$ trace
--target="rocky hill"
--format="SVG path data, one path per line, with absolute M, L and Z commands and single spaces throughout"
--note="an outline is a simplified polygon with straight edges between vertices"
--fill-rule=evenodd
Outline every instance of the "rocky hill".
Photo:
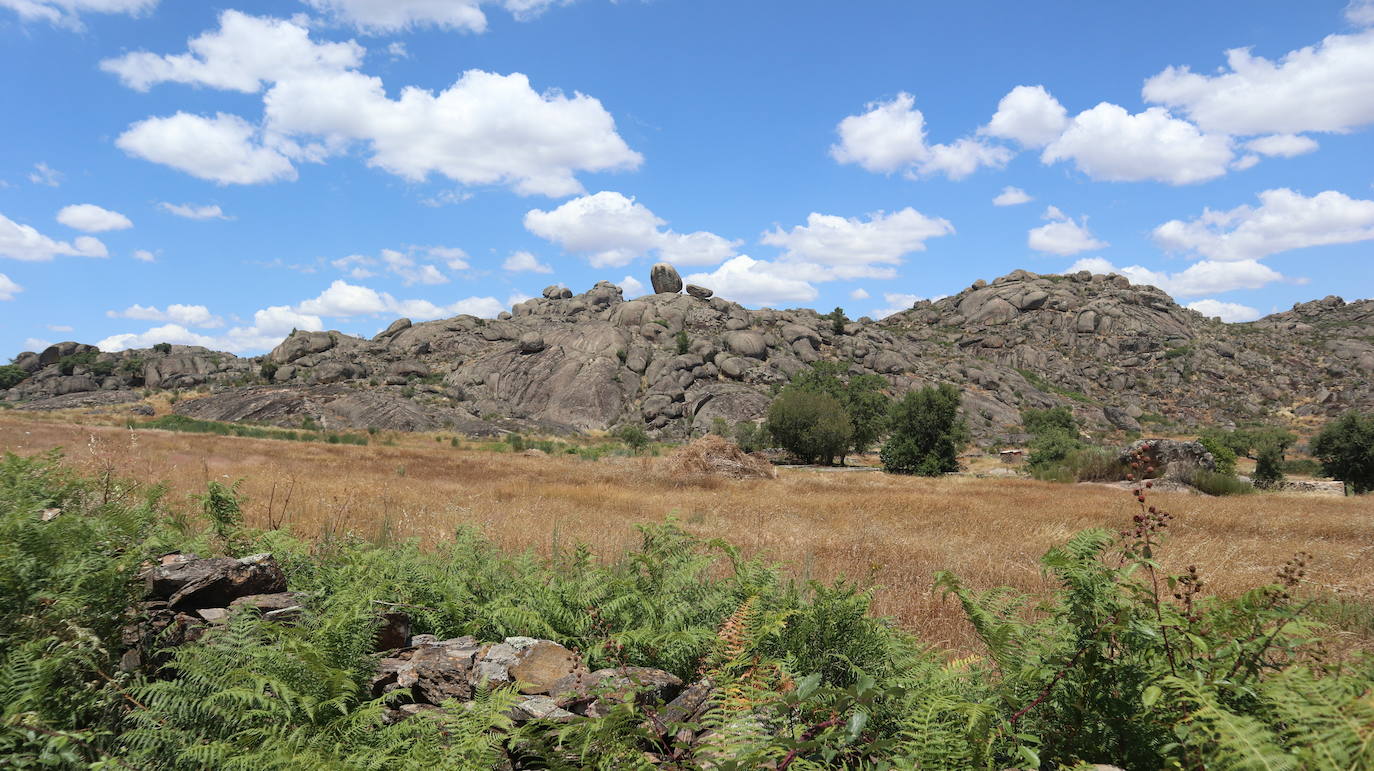
M 1251 420 L 1288 421 L 1374 405 L 1374 299 L 1349 303 L 1332 296 L 1247 324 L 1225 324 L 1180 306 L 1162 291 L 1111 274 L 1038 275 L 1021 270 L 884 319 L 834 320 L 810 310 L 750 310 L 691 285 L 685 295 L 675 270 L 660 264 L 651 275 L 657 293 L 626 301 L 618 287 L 603 281 L 580 295 L 555 285 L 492 321 L 466 315 L 418 324 L 402 318 L 370 340 L 335 332 L 294 332 L 266 356 L 250 358 L 179 345 L 107 354 L 74 342 L 20 354 L 13 362 L 30 376 L 0 395 L 20 410 L 134 403 L 145 389 L 196 389 L 176 404 L 176 412 L 200 418 L 296 426 L 308 419 L 325 428 L 442 429 L 479 434 L 506 430 L 587 431 L 633 422 L 666 436 L 680 436 L 721 418 L 731 423 L 762 418 L 775 387 L 815 360 L 834 360 L 888 378 L 894 395 L 930 383 L 951 382 L 964 390 L 964 411 L 976 436 L 989 440 L 1016 432 L 1021 408 L 1067 404 L 1088 427 L 1130 432 L 1145 424 L 1222 425 Z

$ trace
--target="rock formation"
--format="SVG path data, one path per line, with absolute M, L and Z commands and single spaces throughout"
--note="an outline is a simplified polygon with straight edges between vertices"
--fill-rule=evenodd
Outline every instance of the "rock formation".
M 551 432 L 597 430 L 632 422 L 666 437 L 682 436 L 719 418 L 731 423 L 762 418 L 775 386 L 815 361 L 840 361 L 852 372 L 881 374 L 894 392 L 946 381 L 962 389 L 964 413 L 977 437 L 988 440 L 1016 432 L 1021 408 L 1068 405 L 1087 428 L 1132 432 L 1163 421 L 1188 426 L 1333 415 L 1352 407 L 1374 408 L 1374 302 L 1325 298 L 1248 324 L 1225 324 L 1180 306 L 1162 291 L 1113 275 L 1038 275 L 1021 270 L 875 322 L 867 318 L 837 326 L 812 310 L 750 310 L 699 288 L 685 295 L 677 271 L 660 263 L 650 272 L 656 293 L 626 302 L 618 286 L 602 281 L 580 295 L 557 285 L 492 320 L 465 315 L 417 324 L 401 318 L 370 341 L 333 331 L 295 332 L 265 356 L 251 359 L 184 345 L 106 354 L 74 342 L 18 355 L 14 363 L 31 376 L 0 396 L 21 409 L 111 405 L 139 399 L 135 388 L 202 390 L 178 401 L 176 412 L 202 418 L 299 426 L 306 417 L 327 429 L 372 428 L 490 433 L 510 428 Z M 679 332 L 687 339 L 686 353 L 679 353 Z

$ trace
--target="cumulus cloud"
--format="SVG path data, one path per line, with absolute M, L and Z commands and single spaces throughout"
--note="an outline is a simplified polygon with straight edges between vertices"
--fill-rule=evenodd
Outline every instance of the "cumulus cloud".
M 102 232 L 132 228 L 133 224 L 126 215 L 91 204 L 77 204 L 67 206 L 60 210 L 56 218 L 58 222 L 69 227 L 87 232 Z
M 833 158 L 841 164 L 856 164 L 871 172 L 890 173 L 902 170 L 909 178 L 942 174 L 955 181 L 967 177 L 981 167 L 1001 168 L 1012 158 L 1012 152 L 1006 148 L 987 144 L 976 138 L 966 137 L 949 144 L 927 145 L 924 114 L 914 106 L 914 96 L 903 91 L 890 101 L 870 103 L 863 114 L 845 117 L 837 126 L 840 141 L 829 150 Z
M 796 273 L 810 280 L 869 278 L 891 278 L 904 255 L 925 249 L 925 240 L 954 233 L 954 226 L 947 220 L 928 216 L 908 207 L 892 213 L 876 212 L 863 219 L 811 213 L 805 225 L 794 226 L 789 232 L 776 228 L 763 234 L 761 242 L 784 250 L 779 262 L 796 265 Z
M 1032 201 L 1034 198 L 1021 189 L 1013 186 L 1006 186 L 999 195 L 994 198 L 992 202 L 995 206 L 1014 206 Z
M 1224 175 L 1234 155 L 1229 136 L 1205 134 L 1189 122 L 1175 118 L 1165 109 L 1155 106 L 1135 115 L 1117 105 L 1104 102 L 1075 116 L 1062 135 L 1045 146 L 1041 162 L 1072 161 L 1078 169 L 1093 179 L 1109 181 L 1131 181 L 1154 180 L 1176 185 L 1197 183 Z
M 405 285 L 409 286 L 415 284 L 434 285 L 446 283 L 450 280 L 433 265 L 419 263 L 412 257 L 393 249 L 383 249 L 381 253 L 382 259 L 388 271 L 400 277 Z
M 1143 93 L 1145 100 L 1177 109 L 1206 131 L 1238 135 L 1295 134 L 1306 132 L 1346 132 L 1374 122 L 1374 30 L 1353 34 L 1328 36 L 1319 44 L 1291 51 L 1276 62 L 1253 54 L 1246 48 L 1227 50 L 1227 66 L 1214 75 L 1197 74 L 1186 67 L 1170 67 L 1144 82 Z M 1354 18 L 1364 18 L 1368 5 L 1354 5 Z
M 106 312 L 106 317 L 170 322 L 181 325 L 205 328 L 214 328 L 223 326 L 223 319 L 212 314 L 205 305 L 171 304 L 164 311 L 154 306 L 144 306 L 135 304 L 121 311 L 110 310 Z
M 1049 144 L 1061 135 L 1069 123 L 1066 109 L 1042 86 L 1022 86 L 1016 87 L 999 101 L 998 109 L 988 124 L 980 129 L 979 133 L 1000 138 L 1014 140 L 1026 148 L 1040 148 Z
M 52 168 L 45 163 L 41 162 L 34 165 L 34 170 L 28 174 L 28 178 L 31 183 L 51 187 L 56 187 L 60 186 L 64 174 Z
M 103 243 L 94 237 L 86 236 L 78 237 L 71 242 L 59 241 L 44 235 L 31 226 L 20 224 L 0 214 L 0 256 L 26 261 L 50 261 L 58 256 L 108 257 L 108 251 Z
M 1253 260 L 1290 250 L 1314 246 L 1359 242 L 1374 239 L 1374 200 L 1355 199 L 1337 191 L 1325 191 L 1309 198 L 1285 187 L 1259 193 L 1259 207 L 1243 205 L 1227 211 L 1204 210 L 1203 214 L 1190 221 L 1172 220 L 1154 228 L 1153 236 L 1157 243 L 1169 250 L 1195 253 L 1212 260 L 1231 261 Z
M 1232 323 L 1253 321 L 1260 318 L 1261 314 L 1259 310 L 1242 304 L 1220 301 L 1213 299 L 1205 299 L 1186 304 L 1185 307 L 1199 312 L 1208 317 L 1218 317 L 1224 322 Z
M 255 157 L 257 174 L 200 176 L 226 182 L 256 182 L 295 176 L 288 159 L 321 161 L 360 143 L 369 150 L 368 164 L 416 183 L 436 173 L 466 185 L 508 185 L 520 194 L 564 196 L 582 192 L 578 171 L 634 170 L 643 160 L 616 132 L 614 120 L 597 99 L 577 92 L 570 95 L 556 90 L 535 91 L 525 75 L 468 70 L 456 82 L 438 93 L 416 87 L 400 88 L 392 100 L 382 80 L 357 71 L 365 50 L 355 43 L 314 43 L 306 28 L 295 22 L 226 11 L 220 16 L 220 29 L 190 40 L 187 54 L 164 56 L 141 51 L 101 63 L 131 87 L 145 89 L 162 82 L 179 82 L 254 93 L 263 89 L 264 119 L 260 135 L 222 115 L 214 125 L 232 158 Z M 143 141 L 135 154 L 196 173 L 190 159 L 179 153 L 155 153 L 153 142 Z M 207 118 L 194 126 L 187 116 L 171 127 L 156 122 L 142 129 L 144 134 L 164 134 L 173 128 L 208 135 Z M 452 4 L 428 3 L 435 8 Z
M 526 213 L 523 224 L 531 233 L 558 244 L 567 252 L 585 255 L 593 267 L 623 266 L 638 258 L 651 255 L 682 265 L 714 265 L 733 255 L 740 241 L 731 241 L 709 232 L 679 233 L 664 227 L 667 223 L 642 204 L 617 192 L 604 191 L 573 199 L 550 211 L 534 209 Z
M 512 254 L 504 261 L 502 266 L 504 270 L 512 272 L 530 272 L 546 274 L 554 272 L 551 266 L 540 262 L 536 256 L 527 251 L 517 251 Z
M 426 300 L 416 299 L 399 300 L 388 293 L 377 291 L 365 286 L 350 284 L 342 280 L 336 280 L 318 296 L 297 305 L 294 309 L 300 313 L 328 317 L 368 316 L 387 313 L 424 320 L 429 320 L 463 313 L 491 317 L 506 309 L 498 300 L 488 297 L 469 297 L 447 306 L 441 306 Z M 514 294 L 508 302 L 512 304 L 529 298 Z
M 746 255 L 740 255 L 727 260 L 711 273 L 694 273 L 686 277 L 687 282 L 712 288 L 716 295 L 745 304 L 771 306 L 789 303 L 801 303 L 813 301 L 820 294 L 808 281 L 795 278 L 793 267 L 773 262 L 756 260 Z
M 871 296 L 864 288 L 857 288 L 849 294 L 851 299 L 860 300 L 867 299 Z
M 1309 137 L 1290 134 L 1277 134 L 1256 138 L 1245 143 L 1245 148 L 1261 155 L 1281 157 L 1293 157 L 1315 151 L 1318 147 L 1318 143 Z
M 1076 222 L 1054 206 L 1049 206 L 1042 217 L 1051 221 L 1047 224 L 1028 231 L 1027 243 L 1030 248 L 1038 252 L 1069 256 L 1083 252 L 1108 247 L 1108 243 L 1097 238 L 1086 228 L 1086 217 L 1080 222 Z
M 481 6 L 488 5 L 503 7 L 519 20 L 526 20 L 537 16 L 550 6 L 569 3 L 573 0 L 412 0 L 305 0 L 309 5 L 339 21 L 349 24 L 368 34 L 385 34 L 398 32 L 417 27 L 437 27 L 479 33 L 486 31 L 487 20 Z
M 162 202 L 157 205 L 163 210 L 182 218 L 197 220 L 219 219 L 226 220 L 231 218 L 226 216 L 219 205 L 174 204 L 167 202 Z
M 288 158 L 276 150 L 263 145 L 257 129 L 240 117 L 220 112 L 213 118 L 179 112 L 172 116 L 149 118 L 134 124 L 116 139 L 116 145 L 130 155 L 177 169 L 196 177 L 221 184 L 256 184 L 297 178 L 296 169 Z
M 252 92 L 271 84 L 264 95 L 266 115 L 259 145 L 238 126 L 238 142 L 228 144 L 240 157 L 252 151 L 275 171 L 241 177 L 198 174 L 224 182 L 264 181 L 295 176 L 287 157 L 319 161 L 359 141 L 371 147 L 370 164 L 417 182 L 435 172 L 466 184 L 509 184 L 522 194 L 568 195 L 582 190 L 574 175 L 581 170 L 599 171 L 635 168 L 642 160 L 615 132 L 613 120 L 596 99 L 581 94 L 535 93 L 524 74 L 499 75 L 473 70 L 440 94 L 413 87 L 402 89 L 397 100 L 388 99 L 381 80 L 356 72 L 364 50 L 356 44 L 312 43 L 305 28 L 292 22 L 227 11 L 221 16 L 221 29 L 191 40 L 188 54 L 164 57 L 142 51 L 101 64 L 132 87 L 145 89 L 165 80 Z M 184 158 L 148 158 L 195 173 Z M 151 125 L 144 133 L 156 128 L 207 129 L 181 120 L 179 126 Z M 147 157 L 151 142 L 143 142 L 141 156 Z
M 0 301 L 8 301 L 13 300 L 15 295 L 23 291 L 23 288 L 4 274 L 0 272 Z
M 1280 273 L 1254 260 L 1246 260 L 1225 262 L 1204 260 L 1193 264 L 1183 271 L 1174 273 L 1156 271 L 1137 265 L 1118 268 L 1103 258 L 1086 258 L 1073 264 L 1065 273 L 1088 270 L 1094 273 L 1114 273 L 1125 276 L 1134 283 L 1153 285 L 1176 297 L 1184 297 L 1214 294 L 1241 289 L 1255 289 L 1285 279 Z
M 143 249 L 133 250 L 131 257 L 136 260 L 149 263 L 157 261 L 154 253 L 148 250 Z
M 627 275 L 617 284 L 622 290 L 625 297 L 636 297 L 644 294 L 645 286 L 641 281 L 631 276 Z
M 356 279 L 363 279 L 377 276 L 380 269 L 398 276 L 407 287 L 416 284 L 433 285 L 448 283 L 450 279 L 434 264 L 419 261 L 417 257 L 445 261 L 452 270 L 468 269 L 467 254 L 460 249 L 443 247 L 412 247 L 405 252 L 395 249 L 382 249 L 378 258 L 357 254 L 331 260 L 330 265 Z
M 21 21 L 45 21 L 61 26 L 77 29 L 81 28 L 80 17 L 81 13 L 98 13 L 138 15 L 149 11 L 157 5 L 158 0 L 0 0 L 0 8 L 7 8 L 17 13 Z

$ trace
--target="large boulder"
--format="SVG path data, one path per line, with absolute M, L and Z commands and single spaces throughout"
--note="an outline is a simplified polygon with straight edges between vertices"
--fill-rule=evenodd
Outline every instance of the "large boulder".
M 728 350 L 735 355 L 762 360 L 767 358 L 768 349 L 767 344 L 763 336 L 755 332 L 741 330 L 727 333 L 724 337 L 724 342 Z
M 230 558 L 195 559 L 193 555 L 168 555 L 145 575 L 149 597 L 164 600 L 169 608 L 180 610 L 227 607 L 236 599 L 257 595 L 277 594 L 286 591 L 286 576 L 270 554 L 258 554 L 238 559 Z
M 669 293 L 673 294 L 680 293 L 683 288 L 683 282 L 678 272 L 670 263 L 661 262 L 652 266 L 650 273 L 651 283 L 655 293 Z
M 1144 439 L 1135 442 L 1121 452 L 1119 459 L 1124 464 L 1140 464 L 1135 471 L 1137 478 L 1154 477 L 1178 477 L 1190 470 L 1199 468 L 1211 471 L 1217 470 L 1214 456 L 1200 442 L 1164 439 Z

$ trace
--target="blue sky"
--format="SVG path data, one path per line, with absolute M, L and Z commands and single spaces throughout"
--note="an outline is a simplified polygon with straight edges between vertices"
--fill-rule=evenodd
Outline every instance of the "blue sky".
M 419 320 L 466 312 L 489 316 L 555 282 L 582 291 L 604 278 L 642 294 L 650 263 L 668 258 L 687 276 L 749 306 L 845 308 L 851 317 L 883 314 L 1012 271 L 1116 270 L 1226 320 L 1245 320 L 1328 294 L 1374 297 L 1374 2 L 963 3 L 676 0 L 311 0 L 223 5 L 147 0 L 0 0 L 0 102 L 6 106 L 0 145 L 0 350 L 13 353 L 70 338 L 112 349 L 170 341 L 259 354 L 295 327 L 371 335 L 401 314 Z

